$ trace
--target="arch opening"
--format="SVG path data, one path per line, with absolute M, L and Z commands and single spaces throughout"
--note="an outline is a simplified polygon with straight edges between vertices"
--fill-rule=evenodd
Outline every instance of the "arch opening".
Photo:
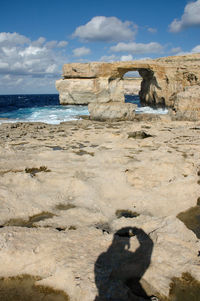
M 132 103 L 136 104 L 138 107 L 141 107 L 141 103 L 139 94 L 141 89 L 142 78 L 138 71 L 129 71 L 123 74 L 123 80 L 124 92 L 125 102 Z
M 167 110 L 164 97 L 160 96 L 161 92 L 161 88 L 158 83 L 155 75 L 153 70 L 145 68 L 131 68 L 133 69 L 120 70 L 124 81 L 124 88 L 125 102 L 130 102 L 136 104 L 140 108 L 139 112 L 141 112 L 143 107 L 145 107 L 144 111 L 148 113 L 167 113 Z M 146 109 L 149 108 L 149 112 L 148 109 Z M 132 88 L 131 86 L 132 83 Z

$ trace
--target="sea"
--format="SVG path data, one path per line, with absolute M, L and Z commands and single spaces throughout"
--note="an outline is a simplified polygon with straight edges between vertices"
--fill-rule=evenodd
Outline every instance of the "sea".
M 33 95 L 0 95 L 0 123 L 31 122 L 41 122 L 49 124 L 60 124 L 61 122 L 65 122 L 73 120 L 77 120 L 81 118 L 81 116 L 85 116 L 89 115 L 88 108 L 87 106 L 79 105 L 59 105 L 59 94 L 35 94 Z M 166 114 L 168 109 L 155 109 L 148 107 L 141 107 L 139 96 L 125 95 L 125 102 L 137 104 L 136 114 L 144 113 L 159 114 Z

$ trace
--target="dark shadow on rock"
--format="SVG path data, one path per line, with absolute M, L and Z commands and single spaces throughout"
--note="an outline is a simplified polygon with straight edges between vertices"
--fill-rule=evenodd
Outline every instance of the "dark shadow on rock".
M 149 266 L 151 261 L 151 256 L 153 248 L 153 242 L 149 236 L 141 229 L 134 227 L 127 227 L 121 229 L 115 233 L 112 243 L 108 250 L 100 255 L 96 261 L 94 270 L 95 272 L 95 280 L 98 291 L 98 295 L 95 299 L 95 301 L 128 301 L 151 300 L 151 297 L 147 295 L 147 294 L 140 283 L 142 277 Z M 132 236 L 136 236 L 140 246 L 133 252 L 130 251 L 130 240 Z

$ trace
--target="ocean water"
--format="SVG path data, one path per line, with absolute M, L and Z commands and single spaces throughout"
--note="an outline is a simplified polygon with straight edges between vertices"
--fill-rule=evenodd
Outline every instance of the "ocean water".
M 81 115 L 89 115 L 87 106 L 79 105 L 71 105 L 63 106 L 59 104 L 59 96 L 56 94 L 47 94 L 45 95 L 0 95 L 0 123 L 11 122 L 42 122 L 50 124 L 58 124 L 61 122 L 75 120 L 79 119 Z M 126 102 L 136 103 L 138 107 L 135 112 L 139 114 L 142 113 L 167 114 L 167 110 L 160 109 L 156 110 L 149 107 L 141 107 L 140 102 L 139 96 L 132 96 L 126 95 Z
M 125 101 L 126 103 L 130 103 L 137 104 L 136 114 L 140 114 L 144 113 L 149 114 L 166 114 L 168 113 L 168 109 L 164 108 L 165 109 L 161 108 L 155 109 L 148 106 L 141 106 L 139 95 L 134 96 L 130 95 L 125 95 Z
M 7 122 L 42 122 L 52 124 L 58 124 L 61 122 L 75 120 L 79 119 L 81 115 L 87 115 L 89 114 L 87 106 L 77 105 L 73 105 L 63 106 L 59 104 L 59 96 L 56 94 L 47 94 L 45 95 L 4 95 L 0 96 L 0 123 Z

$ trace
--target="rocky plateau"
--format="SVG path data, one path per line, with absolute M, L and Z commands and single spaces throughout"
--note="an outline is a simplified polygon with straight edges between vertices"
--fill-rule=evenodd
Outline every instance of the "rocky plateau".
M 200 150 L 200 121 L 171 121 L 167 116 L 145 119 L 145 116 L 139 120 L 118 122 L 100 122 L 89 120 L 81 120 L 54 125 L 47 125 L 40 123 L 20 123 L 0 125 L 0 282 L 0 301 L 6 301 L 95 301 L 142 301 L 146 300 L 173 301 L 200 301 L 200 295 Z

